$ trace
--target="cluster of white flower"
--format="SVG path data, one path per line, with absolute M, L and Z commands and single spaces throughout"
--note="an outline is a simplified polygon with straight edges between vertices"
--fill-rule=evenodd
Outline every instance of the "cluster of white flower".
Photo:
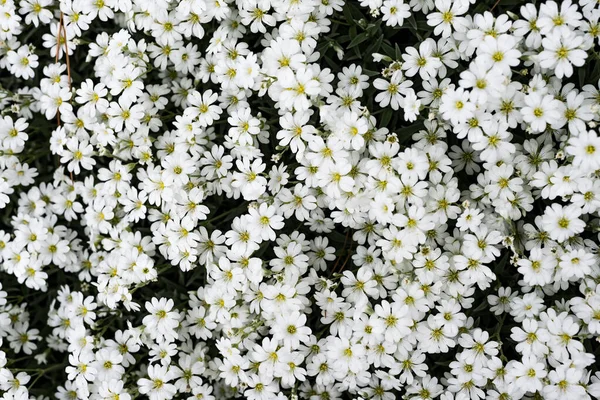
M 501 13 L 493 1 L 457 0 L 151 0 L 0 0 L 0 279 L 0 392 L 5 400 L 53 396 L 59 399 L 128 400 L 144 395 L 150 399 L 397 399 L 600 399 L 599 345 L 600 327 L 600 138 L 594 129 L 600 121 L 600 89 L 597 47 L 600 43 L 600 7 L 597 0 L 532 2 Z M 370 48 L 361 63 L 351 52 Z M 397 31 L 414 41 L 399 46 Z

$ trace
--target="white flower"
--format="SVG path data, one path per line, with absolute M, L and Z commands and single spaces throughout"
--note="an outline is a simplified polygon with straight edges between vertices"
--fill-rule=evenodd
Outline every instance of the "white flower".
M 555 203 L 545 209 L 543 223 L 543 227 L 549 234 L 552 239 L 562 242 L 574 235 L 583 231 L 585 224 L 579 217 L 581 213 L 578 209 L 572 206 L 563 207 L 559 204 Z
M 600 139 L 594 131 L 583 131 L 578 136 L 574 136 L 569 139 L 569 144 L 566 148 L 566 152 L 574 157 L 573 163 L 586 171 L 592 171 L 600 169 Z
M 174 303 L 172 299 L 160 298 L 162 299 L 152 298 L 152 302 L 146 302 L 145 307 L 150 314 L 144 317 L 143 323 L 146 328 L 149 335 L 153 338 L 160 342 L 165 341 L 169 342 L 175 340 L 178 336 L 175 330 L 179 323 L 180 314 L 176 311 L 172 311 Z
M 475 111 L 476 105 L 469 101 L 470 93 L 462 88 L 459 88 L 451 91 L 447 91 L 443 94 L 440 107 L 440 111 L 445 119 L 449 120 L 454 124 L 464 123 L 471 118 Z
M 150 365 L 147 372 L 148 378 L 142 378 L 137 381 L 138 389 L 141 394 L 146 394 L 152 400 L 163 400 L 171 398 L 177 393 L 176 387 L 173 384 L 167 383 L 174 378 L 174 374 L 171 368 L 167 366 L 154 365 Z
M 580 67 L 584 64 L 588 54 L 581 48 L 583 45 L 583 37 L 575 35 L 571 31 L 555 30 L 550 33 L 542 42 L 544 49 L 540 54 L 539 58 L 542 68 L 552 69 L 558 78 L 569 77 L 573 74 L 573 69 L 572 65 Z
M 280 315 L 276 317 L 275 324 L 271 330 L 274 339 L 280 340 L 287 349 L 297 349 L 301 343 L 307 343 L 312 330 L 305 325 L 306 321 L 306 316 L 297 312 L 294 312 L 288 315 Z
M 402 75 L 398 73 L 392 76 L 390 81 L 379 78 L 376 79 L 373 84 L 375 88 L 383 91 L 376 96 L 375 99 L 381 107 L 387 107 L 389 104 L 392 109 L 397 110 L 400 108 L 400 104 L 402 99 L 402 95 L 406 89 L 412 85 L 411 81 L 402 80 Z
M 16 52 L 11 50 L 7 54 L 7 60 L 10 65 L 10 71 L 16 78 L 23 77 L 23 79 L 31 79 L 34 75 L 34 69 L 38 67 L 38 56 L 31 53 L 28 46 L 21 46 Z
M 524 392 L 533 392 L 541 390 L 543 388 L 542 379 L 546 377 L 547 372 L 543 364 L 533 355 L 529 356 L 523 357 L 522 362 L 515 362 L 512 369 L 508 373 L 510 377 L 516 378 L 515 382 Z
M 560 102 L 552 97 L 551 95 L 542 95 L 536 92 L 535 92 L 525 96 L 525 107 L 522 108 L 523 120 L 530 125 L 531 129 L 535 132 L 543 132 L 549 124 L 551 127 L 559 121 L 560 116 L 559 112 Z
M 385 0 L 381 9 L 383 15 L 382 20 L 386 22 L 386 25 L 391 26 L 402 26 L 405 18 L 411 17 L 410 8 L 408 4 L 404 4 L 404 0 Z
M 434 35 L 442 35 L 442 37 L 449 37 L 453 27 L 460 32 L 466 24 L 465 18 L 459 17 L 468 10 L 468 3 L 464 1 L 436 0 L 435 2 L 436 12 L 427 14 L 427 22 L 429 26 L 434 26 Z

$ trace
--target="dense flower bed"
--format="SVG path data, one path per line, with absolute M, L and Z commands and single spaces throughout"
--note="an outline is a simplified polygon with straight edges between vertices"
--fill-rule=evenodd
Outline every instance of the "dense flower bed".
M 600 120 L 599 1 L 359 0 L 0 0 L 0 393 L 3 399 L 268 399 L 579 399 L 600 398 L 600 254 L 600 140 L 596 128 Z

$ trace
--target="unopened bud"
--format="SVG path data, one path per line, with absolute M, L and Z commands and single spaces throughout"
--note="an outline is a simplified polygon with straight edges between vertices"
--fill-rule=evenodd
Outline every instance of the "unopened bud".
M 372 55 L 373 57 L 373 61 L 376 62 L 385 61 L 390 62 L 391 60 L 392 59 L 388 56 L 378 53 L 373 53 Z
M 519 16 L 516 14 L 510 11 L 506 11 L 506 13 L 511 19 L 515 20 L 515 21 L 519 19 Z

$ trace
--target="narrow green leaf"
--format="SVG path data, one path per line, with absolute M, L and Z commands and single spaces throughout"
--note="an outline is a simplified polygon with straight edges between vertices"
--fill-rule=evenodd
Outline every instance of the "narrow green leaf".
M 367 40 L 370 37 L 365 33 L 364 33 L 355 37 L 346 48 L 350 49 Z

